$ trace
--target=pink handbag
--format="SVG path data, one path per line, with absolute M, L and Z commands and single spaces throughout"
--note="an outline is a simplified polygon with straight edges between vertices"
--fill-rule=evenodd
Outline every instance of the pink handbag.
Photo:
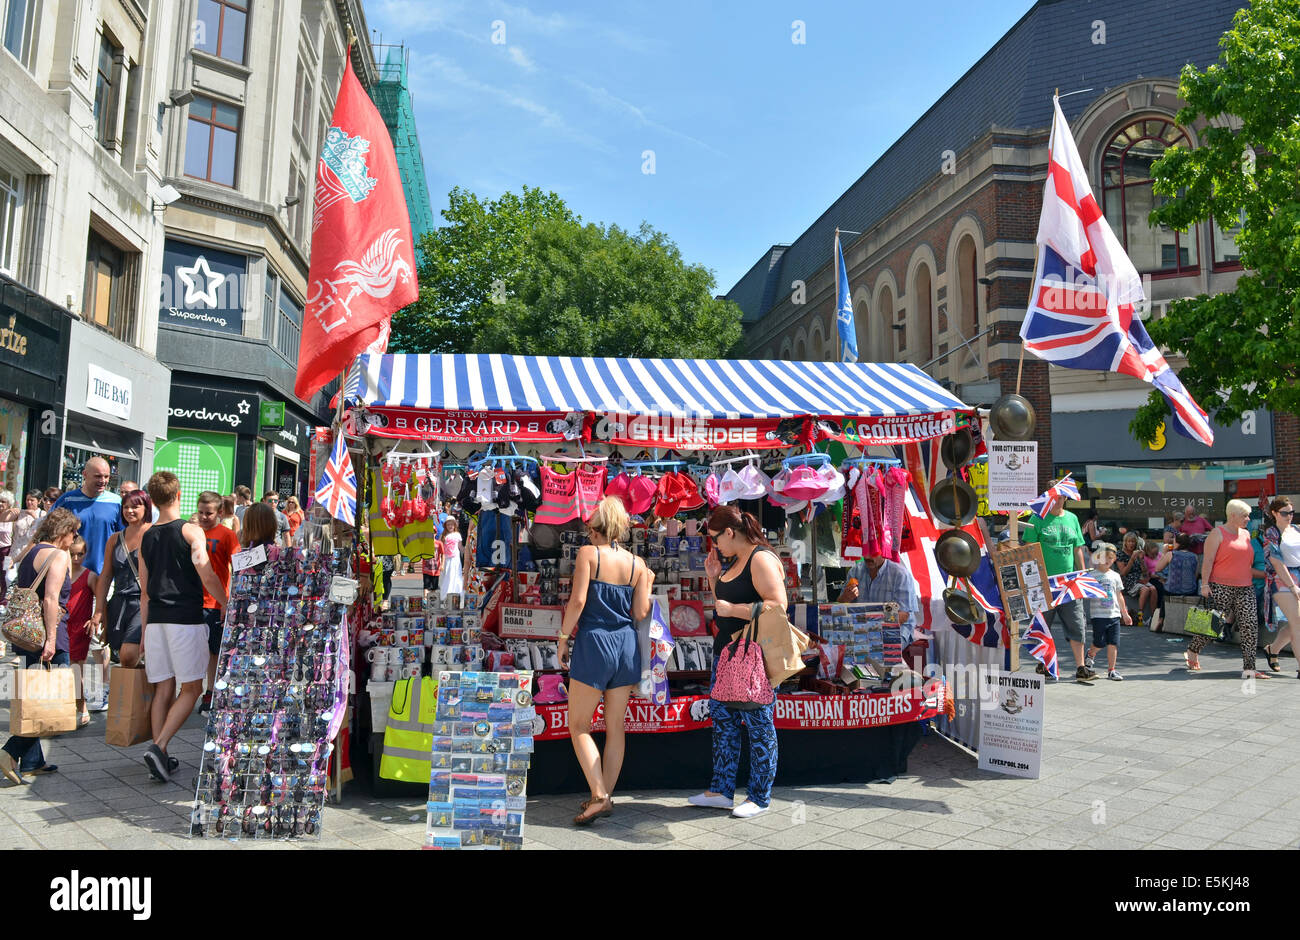
M 767 675 L 762 649 L 753 638 L 754 627 L 752 621 L 732 643 L 726 645 L 720 654 L 710 695 L 711 699 L 731 709 L 744 711 L 757 709 L 773 703 L 775 694 Z

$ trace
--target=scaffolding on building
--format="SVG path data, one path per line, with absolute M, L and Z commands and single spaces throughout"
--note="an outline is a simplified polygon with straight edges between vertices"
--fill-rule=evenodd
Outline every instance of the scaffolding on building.
M 413 103 L 408 80 L 409 70 L 409 53 L 402 44 L 373 44 L 379 78 L 370 90 L 370 95 L 389 130 L 393 143 L 411 223 L 413 237 L 418 248 L 424 235 L 435 227 L 433 211 L 429 197 L 426 174 L 413 111 Z

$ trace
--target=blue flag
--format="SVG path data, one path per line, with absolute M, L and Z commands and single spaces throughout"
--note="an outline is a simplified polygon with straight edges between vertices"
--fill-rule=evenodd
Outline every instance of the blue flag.
M 836 262 L 838 267 L 836 293 L 836 313 L 840 344 L 840 361 L 848 363 L 858 363 L 858 353 L 855 321 L 845 261 L 837 230 L 835 238 L 835 246 Z

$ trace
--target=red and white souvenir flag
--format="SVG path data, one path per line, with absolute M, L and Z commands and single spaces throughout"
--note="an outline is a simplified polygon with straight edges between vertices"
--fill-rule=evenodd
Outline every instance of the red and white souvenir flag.
M 409 214 L 388 128 L 353 72 L 349 55 L 332 119 L 318 161 L 308 286 L 294 393 L 305 401 L 345 370 L 359 353 L 386 352 L 392 313 L 418 298 L 416 267 Z

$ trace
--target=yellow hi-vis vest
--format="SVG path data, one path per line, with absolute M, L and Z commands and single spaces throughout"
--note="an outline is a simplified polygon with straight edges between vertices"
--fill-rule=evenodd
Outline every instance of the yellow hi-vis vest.
M 405 679 L 395 683 L 384 738 L 379 776 L 383 778 L 408 782 L 428 783 L 431 775 L 433 732 L 437 700 L 437 682 L 431 677 L 426 676 L 419 679 Z

